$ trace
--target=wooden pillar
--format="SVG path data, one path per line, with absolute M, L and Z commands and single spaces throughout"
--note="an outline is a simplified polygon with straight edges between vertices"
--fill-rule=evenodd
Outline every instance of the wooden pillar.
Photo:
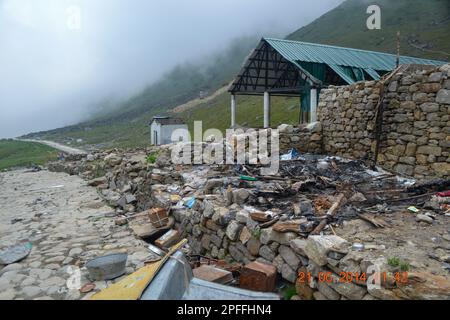
M 236 124 L 236 98 L 234 94 L 232 94 L 231 97 L 231 128 L 234 128 Z
M 264 92 L 264 128 L 269 128 L 270 126 L 270 95 L 268 92 Z
M 310 102 L 311 117 L 310 122 L 317 122 L 317 90 L 316 88 L 312 88 L 310 91 L 310 98 L 311 104 Z

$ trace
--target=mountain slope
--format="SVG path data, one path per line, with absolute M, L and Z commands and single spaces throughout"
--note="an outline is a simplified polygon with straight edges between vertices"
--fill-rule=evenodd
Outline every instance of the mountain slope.
M 440 60 L 449 61 L 450 57 L 450 1 L 446 0 L 378 0 L 374 1 L 348 0 L 319 18 L 310 24 L 290 34 L 287 39 L 300 41 L 311 42 L 385 52 L 396 53 L 396 32 L 401 31 L 401 54 Z M 366 21 L 370 15 L 365 12 L 370 4 L 378 4 L 381 9 L 381 30 L 369 30 L 366 25 Z
M 230 119 L 229 96 L 227 92 L 219 92 L 213 97 L 204 101 L 197 100 L 200 91 L 212 93 L 229 83 L 238 72 L 247 55 L 255 46 L 258 40 L 250 37 L 240 39 L 231 45 L 228 50 L 211 58 L 207 62 L 186 64 L 178 66 L 140 94 L 119 105 L 115 109 L 104 112 L 94 119 L 74 126 L 28 135 L 26 137 L 39 137 L 60 142 L 75 144 L 77 139 L 83 139 L 82 145 L 93 145 L 97 147 L 126 146 L 143 146 L 149 143 L 149 131 L 147 123 L 155 114 L 166 113 L 180 105 L 185 105 L 175 114 L 186 120 L 191 127 L 194 120 L 203 120 L 203 129 L 212 128 L 224 129 L 228 127 Z M 450 42 L 448 38 L 450 31 L 450 0 L 377 0 L 373 1 L 361 0 L 348 0 L 308 25 L 299 29 L 288 36 L 289 39 L 395 53 L 397 29 L 401 31 L 401 54 L 448 61 L 450 57 Z M 246 97 L 238 96 L 237 123 L 246 126 L 262 125 L 262 97 Z M 298 118 L 298 98 L 275 98 L 271 116 L 273 124 L 282 123 L 296 123 Z M 366 21 L 369 16 L 366 12 L 368 5 L 375 3 L 381 6 L 381 30 L 367 30 Z M 190 108 L 184 109 L 187 104 Z

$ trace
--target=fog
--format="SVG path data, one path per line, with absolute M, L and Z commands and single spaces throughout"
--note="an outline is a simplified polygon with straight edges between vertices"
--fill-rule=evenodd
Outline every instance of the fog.
M 278 35 L 283 36 L 308 23 L 339 4 L 344 0 L 177 0 L 70 0 L 0 0 L 0 138 L 13 137 L 30 132 L 50 129 L 76 123 L 86 118 L 99 103 L 128 97 L 150 84 L 176 64 L 200 58 L 222 49 L 234 38 L 246 35 Z

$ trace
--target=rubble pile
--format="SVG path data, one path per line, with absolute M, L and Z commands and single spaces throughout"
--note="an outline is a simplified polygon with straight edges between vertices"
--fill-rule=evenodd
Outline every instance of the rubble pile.
M 279 173 L 273 176 L 263 176 L 259 165 L 179 165 L 170 162 L 170 146 L 143 150 L 123 152 L 116 150 L 89 155 L 84 159 L 54 164 L 53 168 L 79 174 L 87 179 L 89 185 L 96 186 L 101 194 L 115 209 L 117 215 L 116 224 L 132 229 L 136 235 L 164 250 L 180 238 L 188 238 L 190 256 L 213 261 L 212 267 L 232 272 L 233 276 L 216 270 L 217 280 L 252 289 L 274 288 L 270 266 L 275 267 L 277 274 L 277 289 L 295 284 L 297 294 L 291 299 L 421 299 L 450 297 L 449 280 L 442 276 L 448 274 L 449 230 L 444 227 L 450 213 L 448 209 L 450 198 L 435 193 L 450 189 L 449 180 L 435 180 L 420 184 L 379 169 L 370 170 L 363 162 L 331 157 L 302 154 L 289 161 L 281 161 Z M 396 224 L 411 220 L 421 228 L 440 227 L 434 237 L 434 255 L 428 267 L 433 267 L 434 274 L 429 273 L 422 260 L 431 258 L 417 254 L 419 262 L 396 261 L 390 254 L 402 255 L 400 241 L 392 245 L 390 235 L 398 233 Z M 380 286 L 370 286 L 369 282 L 373 280 L 375 266 L 382 278 Z M 194 272 L 211 276 L 200 263 L 202 269 Z M 385 243 L 379 243 L 376 234 L 383 235 Z M 400 211 L 408 217 L 394 215 Z M 158 212 L 157 226 L 153 216 Z

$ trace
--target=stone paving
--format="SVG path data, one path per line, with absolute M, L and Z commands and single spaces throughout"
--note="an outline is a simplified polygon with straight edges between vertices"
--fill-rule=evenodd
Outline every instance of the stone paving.
M 138 239 L 125 227 L 116 226 L 114 222 L 114 210 L 103 203 L 95 188 L 88 186 L 80 177 L 46 171 L 32 172 L 19 170 L 0 173 L 0 248 L 26 241 L 30 241 L 33 245 L 31 253 L 24 259 L 16 263 L 0 267 L 0 300 L 21 299 L 86 299 L 96 291 L 106 287 L 110 281 L 96 281 L 96 290 L 86 295 L 81 293 L 76 287 L 91 282 L 87 276 L 87 271 L 83 264 L 90 259 L 104 254 L 127 251 L 128 255 L 126 274 L 130 274 L 143 265 L 146 260 L 154 258 L 146 247 L 144 242 Z M 80 270 L 81 277 L 76 277 L 74 270 Z

